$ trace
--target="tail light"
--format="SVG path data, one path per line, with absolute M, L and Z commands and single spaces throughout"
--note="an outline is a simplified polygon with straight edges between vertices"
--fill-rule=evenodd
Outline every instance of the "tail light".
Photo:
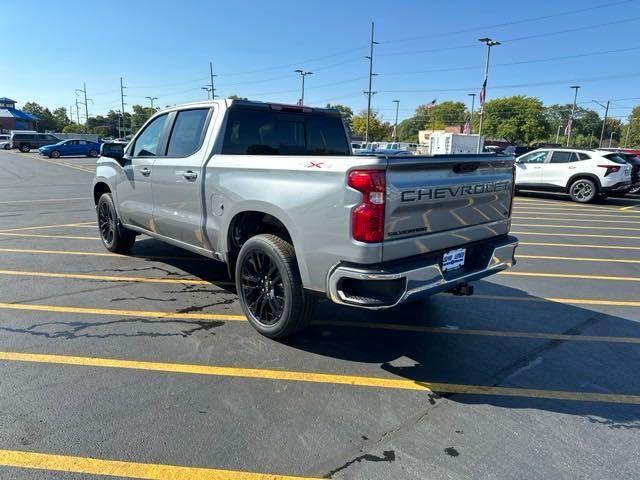
M 354 170 L 349 173 L 348 178 L 348 185 L 358 191 L 362 193 L 362 200 L 360 204 L 353 209 L 351 221 L 352 236 L 354 240 L 369 243 L 382 242 L 384 235 L 385 197 L 386 182 L 384 170 Z
M 605 168 L 606 170 L 605 174 L 603 175 L 606 177 L 611 174 L 619 171 L 621 167 L 617 165 L 616 166 L 606 165 L 598 165 L 598 167 Z

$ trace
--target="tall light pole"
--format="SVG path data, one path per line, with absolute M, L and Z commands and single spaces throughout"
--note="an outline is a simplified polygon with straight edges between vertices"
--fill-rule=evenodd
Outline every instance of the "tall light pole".
M 605 108 L 605 113 L 601 129 L 601 133 L 599 143 L 599 147 L 602 147 L 606 123 L 607 120 L 610 101 L 608 100 L 605 105 L 595 100 L 592 101 L 604 108 Z
M 305 82 L 305 77 L 308 75 L 313 74 L 313 72 L 301 70 L 302 69 L 297 69 L 293 72 L 298 73 L 299 73 L 302 79 L 301 95 L 300 100 L 300 106 L 304 105 Z
M 395 121 L 393 138 L 393 142 L 395 143 L 397 138 L 398 117 L 399 107 L 399 100 L 393 100 L 392 102 L 396 104 Z
M 484 72 L 484 79 L 481 94 L 481 108 L 480 113 L 479 134 L 477 142 L 476 154 L 481 152 L 482 134 L 483 127 L 484 109 L 484 105 L 486 98 L 486 90 L 487 86 L 489 66 L 491 47 L 500 45 L 500 42 L 493 40 L 489 38 L 482 38 L 478 40 L 483 43 L 487 46 L 487 53 Z
M 367 112 L 365 130 L 365 145 L 369 140 L 369 129 L 371 113 L 371 98 L 376 92 L 372 92 L 372 77 L 377 74 L 373 74 L 373 51 L 374 45 L 379 43 L 374 41 L 374 22 L 371 22 L 370 55 L 365 57 L 369 60 L 369 69 L 368 90 L 364 92 L 368 96 L 367 105 Z
M 572 124 L 574 117 L 576 105 L 578 91 L 580 87 L 581 86 L 575 85 L 570 87 L 570 88 L 574 89 L 574 99 L 570 116 L 569 121 L 569 125 L 567 139 L 567 145 L 565 146 L 569 147 L 570 145 L 571 136 L 572 130 Z
M 125 106 L 124 97 L 126 96 L 124 93 L 124 89 L 126 88 L 123 84 L 123 79 L 124 78 L 120 77 L 120 84 L 121 100 L 121 104 L 122 126 L 122 133 L 124 133 L 121 138 L 127 137 L 126 136 L 125 111 Z M 132 127 L 132 121 L 131 120 L 130 126 Z M 131 133 L 133 134 L 132 128 L 131 129 Z
M 154 100 L 157 100 L 158 98 L 159 97 L 146 96 L 145 98 L 149 99 L 150 101 L 151 107 L 153 110 L 154 106 Z
M 613 136 L 617 133 L 614 131 L 612 131 L 610 135 L 609 144 L 609 148 L 611 148 L 612 144 Z
M 474 93 L 470 93 L 467 95 L 472 97 L 472 101 L 470 113 L 469 128 L 469 133 L 472 134 L 473 132 L 473 119 L 475 103 L 475 98 L 476 94 Z

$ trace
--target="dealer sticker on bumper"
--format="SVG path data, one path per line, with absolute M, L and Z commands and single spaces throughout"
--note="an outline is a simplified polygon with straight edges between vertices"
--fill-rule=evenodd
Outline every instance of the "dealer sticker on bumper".
M 463 249 L 458 249 L 449 251 L 444 253 L 442 263 L 442 270 L 445 271 L 456 269 L 461 267 L 464 265 L 465 259 L 466 249 L 462 248 Z

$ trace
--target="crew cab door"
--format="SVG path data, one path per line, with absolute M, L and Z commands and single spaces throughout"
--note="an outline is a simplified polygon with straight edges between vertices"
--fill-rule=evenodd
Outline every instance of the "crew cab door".
M 165 156 L 156 158 L 153 168 L 152 189 L 154 201 L 153 216 L 157 232 L 166 237 L 200 248 L 208 248 L 203 235 L 203 167 L 209 151 L 205 141 L 207 128 L 214 109 L 206 107 L 171 112 L 169 121 L 170 125 Z
M 144 127 L 127 149 L 127 153 L 124 158 L 125 162 L 122 171 L 119 175 L 116 190 L 119 215 L 123 223 L 140 227 L 152 231 L 156 231 L 153 222 L 153 202 L 151 184 L 154 175 L 153 171 L 155 160 L 165 152 L 168 121 L 168 113 L 155 118 Z
M 518 158 L 516 162 L 516 185 L 539 185 L 544 183 L 543 176 L 543 166 L 549 153 L 548 151 L 535 151 Z

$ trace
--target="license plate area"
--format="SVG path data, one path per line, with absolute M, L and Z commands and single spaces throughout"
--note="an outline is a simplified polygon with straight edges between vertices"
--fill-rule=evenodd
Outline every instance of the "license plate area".
M 445 272 L 458 269 L 464 267 L 466 254 L 466 248 L 461 248 L 459 249 L 451 250 L 443 254 L 442 261 L 442 271 Z

